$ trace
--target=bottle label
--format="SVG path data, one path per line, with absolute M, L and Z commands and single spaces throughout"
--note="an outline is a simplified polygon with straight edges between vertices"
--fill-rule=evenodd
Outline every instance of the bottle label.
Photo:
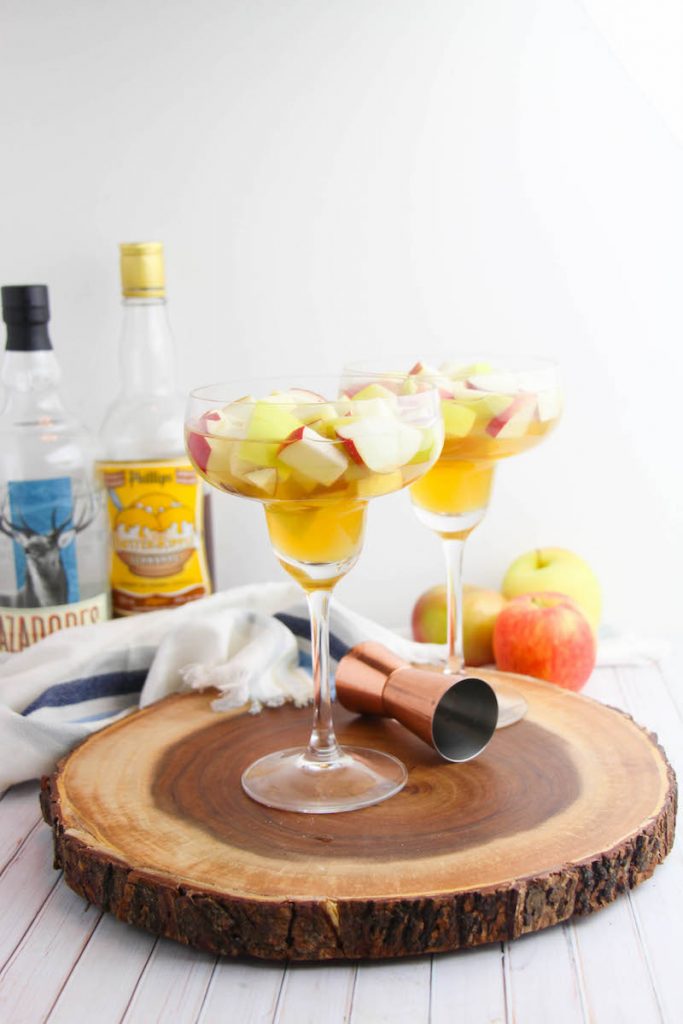
M 94 517 L 96 510 L 88 507 L 75 508 L 70 477 L 9 482 L 0 515 L 0 530 L 10 542 L 10 564 L 8 575 L 3 564 L 3 580 L 14 586 L 14 592 L 0 601 L 14 607 L 30 608 L 62 605 L 80 600 L 80 593 L 75 539 Z M 6 548 L 4 562 L 8 561 Z
M 108 594 L 102 593 L 92 598 L 66 605 L 39 608 L 0 608 L 0 653 L 18 653 L 32 644 L 58 630 L 84 625 L 89 625 L 104 621 L 108 618 Z
M 0 499 L 0 652 L 16 653 L 58 629 L 96 622 L 107 618 L 108 596 L 104 591 L 90 597 L 95 589 L 104 590 L 102 576 L 91 580 L 87 539 L 82 551 L 77 538 L 97 520 L 102 508 L 101 493 L 88 488 L 75 491 L 73 480 L 67 476 L 40 480 L 10 481 Z
M 98 467 L 107 493 L 112 544 L 111 581 L 114 614 L 121 615 L 177 606 L 211 593 L 203 532 L 203 508 L 201 484 L 191 464 L 182 458 L 174 461 L 100 463 Z

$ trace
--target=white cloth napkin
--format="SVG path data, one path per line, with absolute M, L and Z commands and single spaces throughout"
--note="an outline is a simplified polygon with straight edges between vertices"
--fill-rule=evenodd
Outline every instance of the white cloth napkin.
M 0 663 L 0 790 L 50 771 L 58 759 L 84 737 L 132 711 L 178 690 L 216 686 L 222 693 L 212 704 L 217 711 L 251 702 L 252 711 L 290 701 L 301 704 L 311 699 L 309 619 L 298 586 L 286 582 L 252 585 L 228 590 L 173 610 L 155 612 L 61 631 Z M 439 646 L 415 644 L 335 603 L 331 613 L 331 646 L 332 664 L 355 644 L 370 638 L 385 644 L 407 660 L 426 662 L 440 656 Z

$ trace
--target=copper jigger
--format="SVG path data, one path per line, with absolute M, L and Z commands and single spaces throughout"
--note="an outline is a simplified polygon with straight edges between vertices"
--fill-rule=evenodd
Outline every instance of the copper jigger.
M 434 749 L 445 759 L 452 762 L 464 762 L 476 757 L 486 746 L 495 732 L 498 719 L 498 703 L 492 687 L 483 680 L 475 677 L 465 677 L 454 680 L 452 676 L 411 666 L 380 644 L 373 642 L 364 642 L 352 648 L 339 662 L 336 675 L 336 694 L 341 704 L 350 711 L 394 718 Z

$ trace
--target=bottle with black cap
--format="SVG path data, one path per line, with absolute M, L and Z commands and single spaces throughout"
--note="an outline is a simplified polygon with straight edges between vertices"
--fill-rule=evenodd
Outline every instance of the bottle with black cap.
M 107 540 L 103 492 L 95 474 L 96 441 L 65 409 L 59 393 L 60 371 L 50 340 L 48 288 L 44 285 L 2 286 L 2 311 L 7 330 L 6 350 L 2 366 L 2 396 L 0 400 L 0 653 L 16 653 L 58 629 L 97 622 L 108 617 Z

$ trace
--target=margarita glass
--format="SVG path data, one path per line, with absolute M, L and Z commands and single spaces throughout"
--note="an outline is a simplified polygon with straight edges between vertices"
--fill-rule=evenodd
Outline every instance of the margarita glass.
M 532 358 L 483 357 L 417 362 L 407 375 L 367 368 L 367 364 L 356 364 L 348 371 L 391 391 L 400 379 L 400 390 L 406 393 L 428 381 L 439 390 L 445 433 L 444 447 L 435 465 L 409 488 L 414 510 L 419 520 L 442 538 L 447 574 L 447 651 L 443 671 L 452 674 L 463 674 L 462 566 L 465 540 L 484 517 L 489 503 L 497 463 L 536 446 L 555 426 L 561 413 L 561 398 L 556 365 L 550 361 Z M 519 720 L 526 712 L 526 703 L 519 694 L 492 681 L 500 703 L 499 728 Z M 359 385 L 349 376 L 347 390 Z
M 351 810 L 380 802 L 400 791 L 408 777 L 404 765 L 394 757 L 378 751 L 339 746 L 334 733 L 329 676 L 329 602 L 332 588 L 353 567 L 361 551 L 368 500 L 413 484 L 434 464 L 444 442 L 438 392 L 428 380 L 421 380 L 406 394 L 372 384 L 358 389 L 352 398 L 338 396 L 328 401 L 320 391 L 339 396 L 338 379 L 315 379 L 290 389 L 281 380 L 237 382 L 198 389 L 190 395 L 186 418 L 186 446 L 193 464 L 208 483 L 224 491 L 262 502 L 275 556 L 306 592 L 311 620 L 314 702 L 313 729 L 307 746 L 279 751 L 261 758 L 244 771 L 241 784 L 250 797 L 269 806 L 300 812 L 333 812 Z

